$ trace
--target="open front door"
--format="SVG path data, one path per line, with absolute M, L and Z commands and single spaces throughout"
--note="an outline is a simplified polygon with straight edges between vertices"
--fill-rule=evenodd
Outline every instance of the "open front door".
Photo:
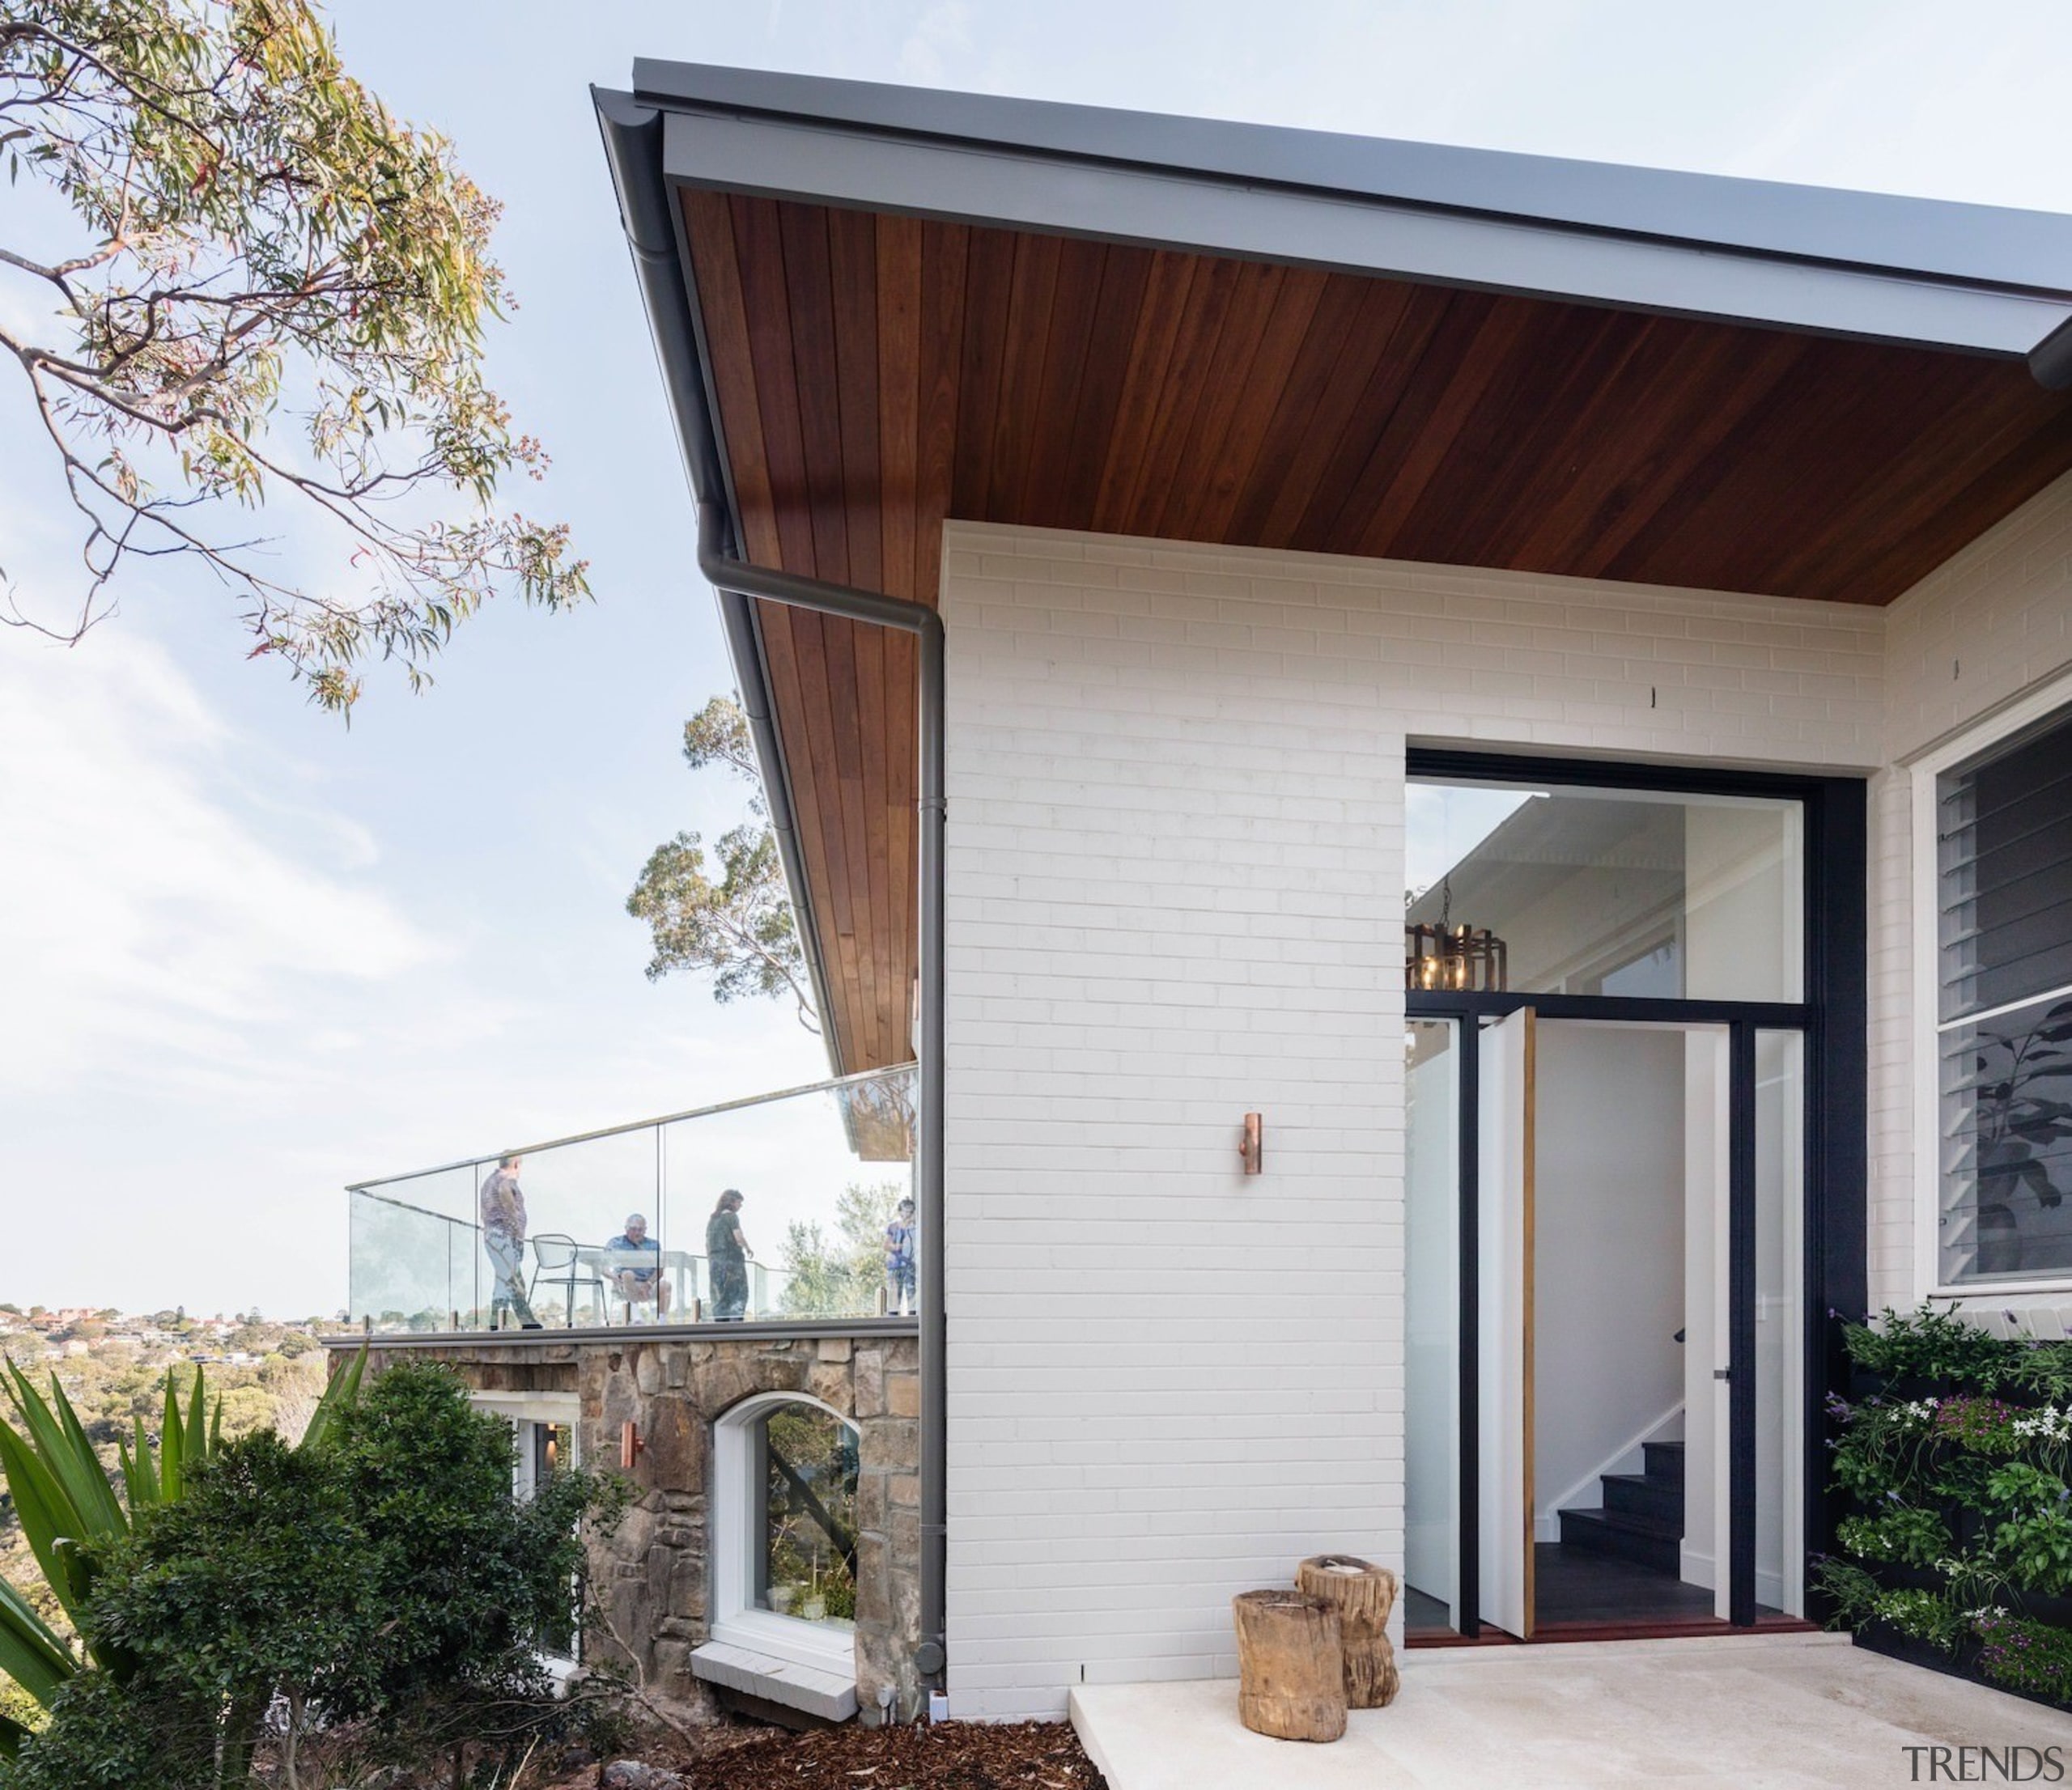
M 1479 1526 L 1480 1618 L 1522 1639 L 1531 1636 L 1534 1622 L 1534 1485 L 1533 1337 L 1535 1012 L 1525 1007 L 1488 1024 L 1479 1038 L 1478 1343 L 1480 1390 L 1478 1419 L 1481 1519 Z

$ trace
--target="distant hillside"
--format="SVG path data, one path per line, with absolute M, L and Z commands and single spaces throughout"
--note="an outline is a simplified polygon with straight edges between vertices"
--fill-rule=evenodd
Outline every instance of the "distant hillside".
M 54 1374 L 113 1474 L 117 1438 L 127 1438 L 139 1415 L 155 1440 L 159 1427 L 168 1369 L 180 1367 L 184 1383 L 199 1364 L 211 1398 L 222 1393 L 225 1435 L 239 1436 L 271 1425 L 291 1439 L 299 1437 L 325 1384 L 325 1358 L 316 1336 L 321 1320 L 277 1322 L 253 1313 L 197 1318 L 176 1309 L 145 1316 L 76 1308 L 57 1310 L 0 1303 L 0 1355 L 24 1371 L 43 1389 Z M 0 1573 L 33 1598 L 46 1615 L 53 1615 L 19 1528 L 0 1475 Z M 0 1398 L 0 1410 L 12 1415 L 7 1401 Z

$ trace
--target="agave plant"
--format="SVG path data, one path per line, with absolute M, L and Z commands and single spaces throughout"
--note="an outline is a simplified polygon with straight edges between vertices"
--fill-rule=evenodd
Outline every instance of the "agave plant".
M 46 1400 L 22 1370 L 8 1360 L 1 1375 L 19 1427 L 0 1417 L 0 1464 L 27 1540 L 47 1585 L 75 1632 L 84 1635 L 94 1545 L 127 1536 L 139 1512 L 180 1498 L 191 1469 L 212 1457 L 221 1444 L 222 1400 L 210 1404 L 199 1366 L 184 1402 L 175 1370 L 168 1370 L 163 1417 L 156 1450 L 139 1416 L 131 1440 L 118 1444 L 121 1499 L 56 1376 Z M 130 1663 L 116 1650 L 83 1642 L 77 1650 L 13 1587 L 0 1579 L 0 1671 L 45 1709 L 64 1684 L 90 1666 L 125 1676 Z M 364 1347 L 326 1386 L 298 1448 L 324 1447 L 342 1411 L 357 1398 L 367 1356 Z M 0 1756 L 13 1756 L 28 1731 L 20 1723 L 0 1712 Z

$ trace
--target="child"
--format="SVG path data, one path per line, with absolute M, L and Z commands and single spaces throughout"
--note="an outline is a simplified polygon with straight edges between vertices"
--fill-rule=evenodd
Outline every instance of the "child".
M 915 1296 L 916 1256 L 915 1252 L 915 1202 L 911 1198 L 900 1200 L 894 1220 L 885 1228 L 885 1275 L 886 1310 L 889 1314 L 913 1314 L 919 1309 Z

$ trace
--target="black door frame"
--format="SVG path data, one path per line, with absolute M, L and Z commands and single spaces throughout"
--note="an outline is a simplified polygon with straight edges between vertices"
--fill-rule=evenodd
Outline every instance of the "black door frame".
M 1866 785 L 1862 779 L 1410 747 L 1406 753 L 1406 778 L 1523 783 L 1781 799 L 1801 804 L 1804 867 L 1803 1001 L 1793 1003 L 1672 1000 L 1545 994 L 1406 991 L 1407 1019 L 1457 1020 L 1459 1322 L 1458 1589 L 1462 1635 L 1480 1636 L 1479 1289 L 1479 1022 L 1530 1006 L 1545 1018 L 1725 1024 L 1729 1031 L 1730 1621 L 1745 1627 L 1755 1622 L 1755 1037 L 1759 1031 L 1798 1031 L 1806 1041 L 1802 1300 L 1804 1402 L 1798 1426 L 1805 1470 L 1802 1535 L 1809 1556 L 1825 1550 L 1836 1511 L 1820 1475 L 1826 1395 L 1842 1390 L 1845 1367 L 1831 1310 L 1862 1311 L 1866 1303 L 1867 1064 Z

